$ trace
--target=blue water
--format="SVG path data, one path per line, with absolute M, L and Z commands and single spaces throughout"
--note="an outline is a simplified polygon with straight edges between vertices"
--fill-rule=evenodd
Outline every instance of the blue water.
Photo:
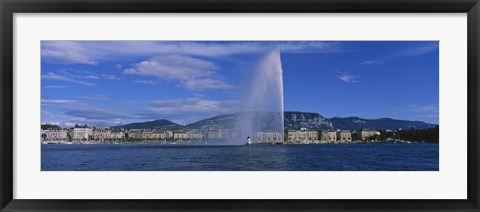
M 405 171 L 409 170 L 422 171 L 433 171 L 439 169 L 438 144 L 334 144 L 290 145 L 262 145 L 240 146 L 186 146 L 143 144 L 133 144 L 105 145 L 98 144 L 94 145 L 42 145 L 41 171 L 161 171 L 254 171 L 388 171 Z

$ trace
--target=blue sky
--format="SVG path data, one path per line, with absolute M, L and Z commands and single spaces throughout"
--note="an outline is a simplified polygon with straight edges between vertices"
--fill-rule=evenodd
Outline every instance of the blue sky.
M 270 51 L 279 49 L 283 71 L 284 101 L 284 111 L 317 112 L 328 118 L 333 117 L 390 118 L 438 123 L 439 75 L 439 50 L 437 41 L 390 41 L 378 42 L 374 41 L 342 42 L 335 41 L 243 42 L 188 42 L 122 41 L 42 41 L 41 53 L 42 123 L 56 124 L 67 127 L 78 123 L 99 126 L 111 126 L 133 122 L 165 118 L 181 124 L 185 124 L 224 113 L 238 112 L 242 107 L 248 84 L 255 75 L 260 60 Z

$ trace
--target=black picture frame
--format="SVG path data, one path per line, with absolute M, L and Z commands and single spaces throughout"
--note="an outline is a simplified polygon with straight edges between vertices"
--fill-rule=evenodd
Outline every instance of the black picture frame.
M 0 133 L 1 137 L 0 146 L 0 211 L 7 211 L 173 211 L 375 211 L 398 210 L 396 211 L 480 211 L 479 185 L 479 152 L 479 118 L 478 107 L 480 59 L 479 55 L 479 23 L 480 6 L 478 0 L 320 0 L 154 0 L 70 0 L 0 0 L 1 20 L 1 37 L 0 50 L 1 80 Z M 468 13 L 468 22 L 468 165 L 468 198 L 463 200 L 302 200 L 115 200 L 35 200 L 13 199 L 13 126 L 13 113 L 15 109 L 13 102 L 13 13 L 118 13 L 128 13 L 137 12 L 155 13 L 190 12 L 197 13 L 210 12 L 214 13 L 223 12 L 233 13 L 258 12 L 274 13 L 278 12 L 313 13 L 422 13 Z

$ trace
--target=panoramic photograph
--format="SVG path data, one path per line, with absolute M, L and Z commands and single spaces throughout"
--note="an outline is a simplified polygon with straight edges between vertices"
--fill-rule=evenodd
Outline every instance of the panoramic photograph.
M 41 120 L 40 127 L 41 171 L 439 171 L 439 41 L 113 41 L 45 40 L 41 42 Z

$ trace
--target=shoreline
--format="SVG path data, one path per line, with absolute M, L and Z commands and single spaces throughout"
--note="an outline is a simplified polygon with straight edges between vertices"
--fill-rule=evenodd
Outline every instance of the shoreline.
M 42 142 L 41 145 L 155 145 L 178 146 L 246 146 L 269 145 L 335 145 L 354 144 L 358 145 L 367 144 L 439 144 L 439 142 L 412 141 L 364 141 L 343 143 L 339 142 L 335 143 L 324 143 L 320 142 L 304 143 L 255 143 L 248 145 L 246 143 L 242 144 L 229 143 L 223 142 L 216 143 L 212 142 L 193 142 L 189 143 L 181 142 L 180 143 L 174 142 L 167 142 L 163 141 L 159 142 L 110 142 L 106 143 L 96 142 L 67 142 L 53 141 L 51 142 Z

